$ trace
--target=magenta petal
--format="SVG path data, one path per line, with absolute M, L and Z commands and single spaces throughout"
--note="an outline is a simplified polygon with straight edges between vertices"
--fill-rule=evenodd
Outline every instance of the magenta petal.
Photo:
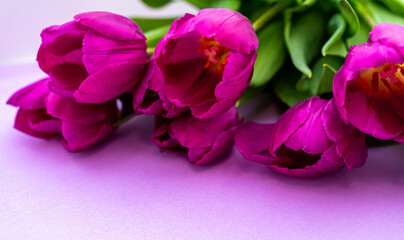
M 156 80 L 152 80 L 160 77 L 159 71 L 158 71 L 154 61 L 152 61 L 148 64 L 146 72 L 144 76 L 138 83 L 134 88 L 133 95 L 133 103 L 134 111 L 138 113 L 142 113 L 148 115 L 152 115 L 159 114 L 163 113 L 164 110 L 162 101 L 159 98 L 158 94 L 156 90 L 158 87 L 152 84 L 156 84 Z
M 366 162 L 367 156 L 367 148 L 365 142 L 365 135 L 360 132 L 350 125 L 345 124 L 340 117 L 334 104 L 332 100 L 327 104 L 324 110 L 321 117 L 323 121 L 324 128 L 329 138 L 333 141 L 337 143 L 337 154 L 343 158 L 348 168 L 350 169 L 354 167 L 361 167 Z
M 181 145 L 188 148 L 194 148 L 209 147 L 213 145 L 216 138 L 221 132 L 231 127 L 235 119 L 237 119 L 237 113 L 235 108 L 231 108 L 230 110 L 216 117 L 207 119 L 199 119 L 195 118 L 190 114 L 183 115 L 173 121 L 170 125 L 172 132 L 172 137 L 176 138 Z
M 41 48 L 45 48 L 48 51 L 56 55 L 60 56 L 65 55 L 69 52 L 81 48 L 84 35 L 88 29 L 80 24 L 73 21 L 71 21 L 61 25 L 57 25 L 48 27 L 43 30 L 41 34 L 42 42 Z
M 46 49 L 42 46 L 38 49 L 37 59 L 39 66 L 45 73 L 50 74 L 52 70 L 52 68 L 56 66 L 64 63 L 68 63 L 76 65 L 83 65 L 82 60 L 83 54 L 81 49 L 77 49 L 70 51 L 64 55 L 56 55 Z
M 310 100 L 311 101 L 310 112 L 308 117 L 304 123 L 292 134 L 290 136 L 287 141 L 284 142 L 285 145 L 295 151 L 302 150 L 309 154 L 317 154 L 322 153 L 332 145 L 332 143 L 327 136 L 324 130 L 321 117 L 321 114 L 327 103 L 328 102 L 317 97 L 315 97 Z
M 318 177 L 329 173 L 343 167 L 344 164 L 341 158 L 337 154 L 335 149 L 335 145 L 333 145 L 322 154 L 321 158 L 315 164 L 306 166 L 303 168 L 296 168 L 292 169 L 275 165 L 269 165 L 269 167 L 285 175 L 293 177 L 304 178 L 309 178 Z
M 203 35 L 209 38 L 214 36 L 215 40 L 232 50 L 247 54 L 257 49 L 258 47 L 258 39 L 252 26 L 248 18 L 235 11 L 226 9 L 201 9 L 196 17 L 195 24 L 196 29 Z
M 370 33 L 370 41 L 375 42 L 379 42 L 385 45 L 391 46 L 395 48 L 400 51 L 403 56 L 404 56 L 404 44 L 402 40 L 402 36 L 404 35 L 404 28 L 403 26 L 399 24 L 385 23 L 379 23 L 381 24 L 376 24 L 373 29 Z
M 155 119 L 155 123 L 154 132 L 152 137 L 152 141 L 156 143 L 156 144 L 162 152 L 163 151 L 171 153 L 176 153 L 180 152 L 184 153 L 187 152 L 187 149 L 181 146 L 176 139 L 172 138 L 171 137 L 169 133 L 170 124 L 171 120 L 169 119 L 163 118 L 162 116 L 158 115 L 157 115 Z
M 197 150 L 195 149 L 189 149 L 189 153 L 188 154 L 190 161 L 196 165 L 199 165 L 207 163 L 212 161 L 216 159 L 221 155 L 230 150 L 234 143 L 234 135 L 236 130 L 238 126 L 236 126 L 224 131 L 217 136 L 214 143 L 211 148 L 208 148 L 208 151 L 203 151 L 203 155 L 196 161 L 191 160 L 192 158 L 192 153 Z
M 273 129 L 274 124 L 261 124 L 250 121 L 243 125 L 236 131 L 235 136 L 235 143 L 239 151 L 247 160 L 254 161 L 260 163 L 267 164 L 272 163 L 274 159 L 270 155 L 268 151 L 268 147 L 269 137 Z
M 83 25 L 93 29 L 106 36 L 113 39 L 122 40 L 145 40 L 145 37 L 142 33 L 139 27 L 135 22 L 130 19 L 123 16 L 107 12 L 87 12 L 76 15 L 73 19 Z
M 83 40 L 83 62 L 85 67 L 87 71 L 91 74 L 99 70 L 108 65 L 117 63 L 122 62 L 131 62 L 139 64 L 146 64 L 149 58 L 146 51 L 146 42 L 143 40 L 133 40 L 123 41 L 107 38 L 94 30 L 90 30 L 86 34 Z
M 61 64 L 54 67 L 52 69 L 50 76 L 49 86 L 50 90 L 58 94 L 68 97 L 73 97 L 73 92 L 79 87 L 82 82 L 88 75 L 88 74 L 83 66 L 65 63 L 66 64 Z
M 306 100 L 308 101 L 301 102 L 297 104 L 292 107 L 281 116 L 278 120 L 271 134 L 268 148 L 270 152 L 274 153 L 289 137 L 292 134 L 308 119 L 310 113 L 310 109 L 312 102 L 311 100 Z
M 27 110 L 40 109 L 45 108 L 45 101 L 50 91 L 47 84 L 50 79 L 46 78 L 35 82 L 19 90 L 12 95 L 6 103 Z
M 380 98 L 375 101 L 371 104 L 364 93 L 360 92 L 347 92 L 347 99 L 345 107 L 347 110 L 347 117 L 350 123 L 361 131 L 380 139 L 391 139 L 401 134 L 404 130 L 404 120 L 398 116 L 388 100 Z
M 117 97 L 131 88 L 138 82 L 143 75 L 145 64 L 135 64 L 131 62 L 122 62 L 115 64 L 109 65 L 95 73 L 88 76 L 74 93 L 74 98 L 81 103 L 102 103 Z
M 63 138 L 62 142 L 67 150 L 74 152 L 83 150 L 90 147 L 104 139 L 110 135 L 115 129 L 113 125 L 113 121 L 108 120 L 108 121 L 92 124 L 88 125 L 75 123 L 67 121 L 62 121 L 62 132 Z
M 114 100 L 107 102 L 103 104 L 81 104 L 76 102 L 75 99 L 69 98 L 64 97 L 56 94 L 52 94 L 48 99 L 47 104 L 47 113 L 56 118 L 67 121 L 82 124 L 89 124 L 98 122 L 117 116 L 117 108 Z
M 53 119 L 51 116 L 47 115 L 45 109 L 29 110 L 19 109 L 15 121 L 14 127 L 19 130 L 29 135 L 40 138 L 47 139 L 47 140 L 56 137 L 60 135 L 61 124 L 60 120 Z
M 397 137 L 393 139 L 396 141 L 402 143 L 404 143 L 404 133 L 400 135 Z
M 404 62 L 403 55 L 395 49 L 391 47 L 383 45 L 379 43 L 363 43 L 351 48 L 351 49 L 346 58 L 345 62 L 344 67 L 352 71 L 359 71 L 370 68 L 376 68 L 382 66 L 386 63 L 391 64 L 400 64 Z

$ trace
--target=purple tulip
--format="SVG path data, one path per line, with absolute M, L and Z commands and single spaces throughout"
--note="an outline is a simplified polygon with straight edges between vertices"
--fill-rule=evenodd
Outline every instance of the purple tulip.
M 399 142 L 404 142 L 404 44 L 402 40 L 404 36 L 404 27 L 397 24 L 383 23 L 376 25 L 370 34 L 368 42 L 352 47 L 346 58 L 345 63 L 335 76 L 333 84 L 333 92 L 336 106 L 342 117 L 345 121 L 350 123 L 361 131 L 380 139 L 394 139 Z
M 183 153 L 187 154 L 189 162 L 195 165 L 207 163 L 212 161 L 230 149 L 234 143 L 234 133 L 243 120 L 237 114 L 235 106 L 226 112 L 218 116 L 207 119 L 198 119 L 194 117 L 188 112 L 176 118 L 169 119 L 165 118 L 160 115 L 156 116 L 156 122 L 152 140 L 159 146 L 160 150 L 171 153 Z
M 162 74 L 162 78 L 159 95 L 164 95 L 166 99 L 161 99 L 165 102 L 164 107 L 166 111 L 178 111 L 178 109 L 189 109 L 195 118 L 208 118 L 220 115 L 230 109 L 241 96 L 251 80 L 258 44 L 258 40 L 249 20 L 238 12 L 226 9 L 202 9 L 196 16 L 187 14 L 173 22 L 169 31 L 161 40 L 156 48 L 154 58 Z
M 38 52 L 37 60 L 42 70 L 50 76 L 49 86 L 52 91 L 64 96 L 74 98 L 81 103 L 103 103 L 115 98 L 135 86 L 142 77 L 148 60 L 148 55 L 146 51 L 146 39 L 137 24 L 126 17 L 106 12 L 88 12 L 75 15 L 74 20 L 59 26 L 52 26 L 45 29 L 41 32 L 42 43 Z
M 76 103 L 74 99 L 62 96 L 54 93 L 49 90 L 48 85 L 49 79 L 43 79 L 25 87 L 15 93 L 10 98 L 7 103 L 19 108 L 15 121 L 15 128 L 25 133 L 39 138 L 48 139 L 60 137 L 63 144 L 69 151 L 81 151 L 93 145 L 107 137 L 115 130 L 114 123 L 117 119 L 118 113 L 115 100 L 109 101 L 102 104 L 84 104 Z
M 235 139 L 236 145 L 240 152 L 246 159 L 264 164 L 286 175 L 297 177 L 314 177 L 319 176 L 346 166 L 350 169 L 354 167 L 360 167 L 365 163 L 367 156 L 367 149 L 365 143 L 365 136 L 360 132 L 351 126 L 344 123 L 340 117 L 333 101 L 323 100 L 317 97 L 313 97 L 292 107 L 281 116 L 275 124 L 261 124 L 253 122 L 248 122 L 244 125 L 236 132 Z

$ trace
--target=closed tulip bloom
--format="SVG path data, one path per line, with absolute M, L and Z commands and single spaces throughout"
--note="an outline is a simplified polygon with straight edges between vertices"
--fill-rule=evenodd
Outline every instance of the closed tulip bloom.
M 88 12 L 75 15 L 74 20 L 58 26 L 52 26 L 45 29 L 41 32 L 42 43 L 38 52 L 37 59 L 42 70 L 50 76 L 49 88 L 54 92 L 67 97 L 75 98 L 78 103 L 103 103 L 115 98 L 134 87 L 142 77 L 149 58 L 146 49 L 146 39 L 137 24 L 128 18 L 108 12 Z
M 248 19 L 236 11 L 225 9 L 202 9 L 196 16 L 187 14 L 173 22 L 169 31 L 161 40 L 156 48 L 154 58 L 162 75 L 160 90 L 166 98 L 165 109 L 169 112 L 173 109 L 177 111 L 182 108 L 189 109 L 195 118 L 208 118 L 220 115 L 232 107 L 241 96 L 251 80 L 258 42 L 257 37 Z
M 297 177 L 314 177 L 326 174 L 346 166 L 350 169 L 356 167 L 360 167 L 365 163 L 367 156 L 367 151 L 364 134 L 349 125 L 345 124 L 339 115 L 332 100 L 323 100 L 317 97 L 315 97 L 295 105 L 282 115 L 275 124 L 261 124 L 253 122 L 249 122 L 242 126 L 237 132 L 235 138 L 236 145 L 240 152 L 246 159 L 264 164 L 286 175 Z
M 397 24 L 383 23 L 376 25 L 370 34 L 369 40 L 365 43 L 353 46 L 347 56 L 344 64 L 335 76 L 333 84 L 333 92 L 336 106 L 344 121 L 348 122 L 363 132 L 371 135 L 376 138 L 383 139 L 393 139 L 399 142 L 404 142 L 404 44 L 402 40 L 404 36 L 404 27 Z
M 186 154 L 189 162 L 195 165 L 205 164 L 214 160 L 227 151 L 234 145 L 234 134 L 236 130 L 240 125 L 242 120 L 237 114 L 235 106 L 221 115 L 207 119 L 197 119 L 188 112 L 176 118 L 167 119 L 160 115 L 156 117 L 156 121 L 154 133 L 152 139 L 162 151 L 173 153 L 182 153 Z
M 59 137 L 66 149 L 73 152 L 83 150 L 95 144 L 109 136 L 115 129 L 114 123 L 117 119 L 118 113 L 115 100 L 110 101 L 102 104 L 83 104 L 77 103 L 74 99 L 62 96 L 51 92 L 47 86 L 49 79 L 43 79 L 32 84 L 18 91 L 9 99 L 7 103 L 19 108 L 15 121 L 15 128 L 32 136 L 45 139 L 49 139 Z

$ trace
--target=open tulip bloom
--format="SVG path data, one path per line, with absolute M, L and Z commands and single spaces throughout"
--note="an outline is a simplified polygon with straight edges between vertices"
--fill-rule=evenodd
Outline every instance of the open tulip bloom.
M 333 84 L 333 92 L 336 105 L 342 117 L 345 121 L 350 123 L 361 131 L 381 139 L 393 139 L 399 142 L 404 142 L 404 44 L 403 40 L 404 36 L 404 27 L 397 24 L 382 23 L 376 25 L 370 34 L 368 42 L 352 47 L 346 58 L 345 63 L 335 76 Z
M 76 99 L 77 102 L 86 103 L 102 103 L 115 98 L 132 88 L 142 77 L 149 58 L 146 49 L 146 39 L 137 24 L 126 17 L 106 12 L 87 12 L 75 16 L 74 20 L 59 26 L 52 26 L 41 31 L 42 43 L 38 52 L 37 60 L 42 70 L 50 76 L 49 86 L 51 90 L 58 94 Z
M 251 80 L 258 42 L 256 35 L 249 20 L 238 12 L 226 9 L 202 9 L 196 16 L 187 14 L 173 22 L 170 29 L 157 45 L 154 58 L 162 75 L 159 91 L 163 91 L 170 108 L 166 107 L 167 111 L 172 111 L 172 105 L 176 108 L 189 108 L 194 116 L 198 118 L 208 118 L 217 116 L 231 108 L 241 96 Z
M 275 124 L 260 124 L 253 122 L 249 122 L 242 126 L 237 132 L 235 137 L 236 145 L 240 152 L 246 159 L 267 165 L 273 169 L 290 176 L 299 177 L 314 177 L 319 176 L 346 166 L 350 169 L 354 167 L 359 167 L 363 165 L 367 157 L 367 149 L 365 143 L 365 136 L 360 132 L 351 126 L 345 124 L 340 117 L 332 100 L 323 100 L 315 97 L 295 105 L 282 115 Z

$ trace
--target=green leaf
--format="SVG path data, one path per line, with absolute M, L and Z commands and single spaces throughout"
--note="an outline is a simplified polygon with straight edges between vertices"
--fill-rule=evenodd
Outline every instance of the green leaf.
M 260 43 L 257 52 L 257 58 L 255 62 L 254 69 L 254 74 L 250 85 L 255 86 L 261 86 L 265 84 L 276 74 L 283 64 L 285 57 L 286 53 L 283 42 L 283 23 L 279 22 L 273 22 L 266 26 L 258 32 L 257 36 Z
M 299 91 L 296 89 L 296 85 L 299 79 L 299 75 L 301 75 L 302 74 L 296 71 L 292 71 L 287 74 L 282 74 L 279 78 L 275 78 L 273 82 L 274 86 L 275 92 L 280 99 L 290 107 L 296 104 L 297 103 L 309 98 L 312 96 L 309 91 Z
M 369 2 L 367 5 L 372 15 L 375 22 L 375 23 L 390 22 L 388 23 L 404 24 L 404 20 L 403 16 L 404 12 L 401 12 L 400 16 L 390 11 L 383 6 L 376 3 Z
M 185 1 L 194 5 L 198 7 L 199 8 L 206 8 L 211 7 L 211 5 L 216 1 L 214 0 L 185 0 Z
M 391 11 L 399 15 L 402 15 L 404 12 L 404 1 L 402 0 L 378 0 L 378 2 L 382 3 Z
M 357 45 L 361 43 L 363 43 L 367 41 L 369 37 L 369 34 L 370 30 L 368 26 L 362 22 L 361 22 L 359 30 L 358 30 L 357 34 L 352 37 L 347 39 L 348 48 L 349 47 L 353 45 Z
M 333 84 L 333 80 L 335 75 L 337 71 L 334 68 L 327 64 L 324 64 L 323 66 L 323 70 L 322 75 L 320 80 L 320 84 L 318 88 L 317 95 L 322 95 L 320 94 L 332 92 Z
M 297 90 L 302 91 L 309 91 L 312 96 L 327 92 L 332 92 L 332 81 L 334 76 L 336 72 L 335 69 L 339 69 L 342 65 L 344 63 L 344 59 L 340 57 L 330 56 L 325 56 L 316 61 L 313 67 L 313 78 L 308 78 L 306 77 L 299 80 L 296 86 Z
M 329 20 L 328 27 L 330 33 L 331 31 L 332 35 L 331 36 L 323 46 L 321 51 L 323 56 L 330 55 L 334 55 L 344 57 L 348 52 L 343 41 L 341 39 L 345 31 L 346 27 L 346 23 L 344 19 L 341 15 L 342 14 L 336 14 Z
M 143 34 L 146 36 L 147 40 L 147 47 L 149 48 L 156 47 L 161 38 L 167 33 L 170 27 L 170 25 L 166 25 L 149 31 Z
M 296 0 L 297 4 L 302 7 L 307 7 L 311 6 L 317 2 L 317 0 Z
M 154 8 L 158 8 L 162 7 L 172 1 L 170 0 L 142 0 L 143 3 L 150 7 Z
M 263 87 L 251 87 L 249 86 L 244 92 L 241 98 L 237 101 L 236 106 L 239 106 L 248 102 L 256 97 L 263 89 Z
M 352 7 L 347 0 L 340 0 L 340 10 L 346 20 L 348 24 L 348 29 L 346 33 L 346 37 L 350 37 L 356 35 L 359 29 L 359 20 L 357 15 L 355 11 Z
M 234 10 L 238 10 L 240 8 L 241 4 L 241 0 L 219 0 L 221 1 L 216 1 L 209 7 L 216 8 L 224 8 Z
M 164 26 L 169 25 L 171 25 L 173 21 L 177 19 L 177 17 L 169 18 L 140 18 L 136 17 L 134 18 L 130 18 L 138 24 L 143 32 L 147 32 L 154 29 Z
M 284 31 L 285 41 L 288 50 L 292 61 L 295 67 L 300 71 L 311 78 L 312 72 L 309 66 L 310 62 L 320 53 L 322 39 L 325 26 L 324 27 L 323 16 L 317 11 L 305 12 L 292 21 L 292 11 L 285 11 L 285 27 Z

